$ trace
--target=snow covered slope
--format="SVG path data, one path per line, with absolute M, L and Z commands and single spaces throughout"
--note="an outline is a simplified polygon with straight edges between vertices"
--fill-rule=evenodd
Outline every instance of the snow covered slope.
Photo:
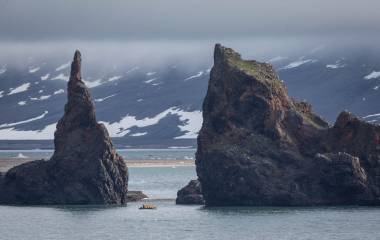
M 95 103 L 98 120 L 105 124 L 118 147 L 133 146 L 158 147 L 183 146 L 195 146 L 197 133 L 202 125 L 201 105 L 206 92 L 212 61 L 207 64 L 190 65 L 179 62 L 166 62 L 155 67 L 151 65 L 129 65 L 121 63 L 116 67 L 104 65 L 102 69 L 86 64 L 83 69 L 83 78 L 90 88 Z M 300 100 L 305 100 L 311 103 L 316 111 L 332 124 L 340 110 L 349 110 L 369 121 L 375 123 L 380 122 L 380 68 L 379 53 L 370 49 L 353 49 L 345 51 L 322 48 L 317 51 L 311 51 L 293 56 L 268 56 L 266 60 L 275 66 L 281 79 L 285 82 L 291 95 Z M 66 86 L 69 74 L 69 59 L 53 59 L 48 58 L 36 61 L 29 61 L 23 66 L 12 67 L 8 62 L 0 62 L 0 108 L 2 112 L 0 116 L 0 148 L 9 148 L 11 140 L 18 141 L 17 146 L 29 146 L 25 140 L 33 140 L 33 148 L 40 139 L 43 146 L 51 146 L 56 123 L 63 113 L 63 108 L 66 101 Z

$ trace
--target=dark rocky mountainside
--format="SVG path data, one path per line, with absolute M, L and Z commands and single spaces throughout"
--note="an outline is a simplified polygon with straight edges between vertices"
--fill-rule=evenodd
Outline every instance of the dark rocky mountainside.
M 143 62 L 135 60 L 124 61 L 118 57 L 107 58 L 100 52 L 93 54 L 86 49 L 86 66 L 83 70 L 83 80 L 90 91 L 96 108 L 97 120 L 106 126 L 114 145 L 118 148 L 134 147 L 155 148 L 165 148 L 174 146 L 195 147 L 197 134 L 202 124 L 202 103 L 206 92 L 212 60 L 206 48 L 201 54 L 190 54 L 187 50 L 174 59 L 159 55 L 152 56 L 136 50 L 136 55 L 142 55 Z M 347 110 L 371 123 L 380 123 L 380 111 L 378 103 L 380 99 L 380 63 L 378 59 L 380 52 L 379 47 L 353 45 L 348 47 L 340 44 L 312 45 L 307 47 L 293 48 L 283 51 L 262 47 L 252 42 L 249 46 L 235 45 L 244 51 L 247 58 L 255 58 L 272 64 L 286 85 L 291 96 L 311 103 L 314 109 L 330 123 L 334 122 L 341 110 Z M 21 57 L 15 57 L 16 63 L 11 59 L 0 55 L 0 108 L 4 114 L 0 114 L 0 149 L 54 149 L 53 141 L 56 124 L 63 114 L 63 108 L 56 108 L 66 103 L 66 88 L 69 77 L 69 61 L 72 57 L 65 54 L 49 54 L 42 50 L 36 54 L 23 53 Z M 165 49 L 169 54 L 174 49 Z M 161 59 L 157 63 L 152 57 Z
M 380 205 L 380 127 L 365 122 L 347 112 L 342 112 L 333 127 L 313 112 L 310 105 L 305 102 L 299 102 L 289 97 L 286 88 L 270 64 L 243 60 L 240 55 L 231 49 L 216 44 L 214 55 L 214 65 L 212 69 L 207 94 L 203 104 L 203 125 L 198 137 L 198 150 L 196 156 L 197 173 L 201 183 L 206 205 L 285 205 L 289 206 L 304 205 L 322 205 L 349 204 Z
M 71 72 L 67 90 L 68 94 L 68 101 L 66 105 L 64 115 L 58 123 L 54 138 L 55 152 L 51 159 L 47 161 L 41 160 L 26 163 L 10 169 L 3 177 L 0 189 L 0 202 L 14 204 L 123 204 L 127 202 L 128 179 L 128 170 L 122 158 L 116 153 L 107 131 L 103 124 L 96 123 L 95 111 L 90 94 L 81 77 L 81 52 L 76 51 L 71 67 Z

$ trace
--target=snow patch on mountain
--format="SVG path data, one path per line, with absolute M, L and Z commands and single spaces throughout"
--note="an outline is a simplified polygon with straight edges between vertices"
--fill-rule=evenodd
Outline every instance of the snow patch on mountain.
M 130 134 L 130 136 L 135 137 L 143 136 L 147 134 L 147 132 L 137 132 L 139 133 Z
M 368 116 L 363 117 L 363 119 L 365 119 L 373 117 L 380 117 L 380 113 L 375 113 L 377 114 L 366 115 Z
M 19 105 L 21 106 L 26 105 L 26 101 L 19 101 L 18 104 Z
M 60 73 L 60 74 L 53 78 L 50 79 L 53 80 L 58 80 L 69 81 L 69 76 L 67 76 L 62 73 Z
M 364 120 L 370 123 L 379 123 L 380 121 L 380 113 L 376 113 L 374 114 L 368 115 L 364 117 L 362 117 Z
M 31 84 L 29 83 L 25 83 L 15 88 L 10 88 L 9 90 L 11 91 L 6 95 L 11 95 L 23 92 L 28 90 Z
M 313 63 L 317 61 L 318 60 L 308 59 L 302 60 L 303 59 L 290 63 L 287 65 L 283 67 L 279 68 L 279 70 L 286 70 L 296 68 L 308 63 Z
M 202 71 L 201 71 L 196 74 L 189 77 L 183 80 L 185 81 L 192 80 L 190 79 L 198 78 L 202 76 L 204 72 Z
M 174 107 L 172 107 L 152 117 L 147 117 L 142 119 L 138 119 L 134 116 L 126 115 L 128 116 L 123 117 L 120 121 L 111 123 L 107 122 L 102 122 L 106 127 L 109 132 L 111 137 L 122 137 L 126 135 L 130 132 L 129 128 L 134 127 L 140 128 L 150 126 L 157 124 L 160 120 L 164 118 L 170 114 L 179 116 L 179 118 L 183 123 L 182 125 L 178 125 L 180 129 L 185 132 L 185 134 L 175 138 L 179 139 L 184 138 L 196 138 L 197 134 L 201 127 L 202 123 L 202 113 L 199 111 L 188 112 Z
M 151 76 L 156 74 L 156 72 L 150 72 L 146 73 L 147 76 Z
M 148 84 L 156 80 L 158 78 L 153 78 L 145 81 L 144 82 Z
M 53 94 L 55 95 L 64 93 L 65 92 L 64 89 L 60 89 L 56 91 L 55 90 Z
M 3 96 L 4 91 L 0 91 L 0 98 L 4 97 Z
M 203 120 L 202 113 L 203 112 L 199 111 L 188 112 L 176 109 L 175 114 L 179 115 L 180 120 L 185 124 L 177 126 L 185 133 L 185 134 L 181 136 L 175 137 L 175 139 L 192 139 L 197 138 L 199 130 L 201 129 L 202 124 Z
M 14 127 L 10 128 L 0 129 L 0 140 L 50 140 L 54 138 L 54 133 L 56 129 L 56 123 L 54 123 L 46 126 L 41 130 L 23 130 L 15 129 Z
M 66 63 L 65 63 L 56 68 L 55 71 L 60 71 L 65 69 L 69 67 L 71 63 L 72 62 L 68 62 Z
M 117 95 L 118 94 L 114 94 L 107 96 L 107 97 L 95 99 L 94 101 L 97 102 L 102 102 L 107 99 L 111 98 Z
M 380 71 L 374 71 L 372 72 L 363 78 L 367 80 L 379 78 L 380 76 Z
M 34 101 L 40 101 L 48 99 L 52 96 L 50 95 L 42 95 L 42 96 L 35 98 L 37 97 L 33 97 L 29 99 L 31 100 Z
M 48 79 L 50 75 L 49 73 L 40 77 L 42 81 L 44 81 Z
M 93 88 L 99 86 L 103 84 L 102 81 L 102 79 L 98 79 L 93 81 L 89 81 L 83 80 L 83 81 L 86 85 L 88 88 Z
M 36 117 L 21 121 L 12 123 L 5 123 L 0 125 L 0 128 L 6 128 L 15 126 L 31 122 L 44 118 L 48 113 L 48 111 L 44 111 L 44 113 Z M 1 132 L 0 134 L 1 136 Z
M 333 64 L 330 64 L 326 65 L 326 68 L 331 69 L 336 69 L 345 67 L 346 65 L 340 62 L 342 61 L 339 60 L 337 61 Z
M 29 67 L 29 73 L 34 73 L 40 70 L 40 67 Z
M 108 80 L 108 82 L 111 82 L 116 81 L 122 78 L 122 76 L 112 76 L 114 77 L 110 77 Z

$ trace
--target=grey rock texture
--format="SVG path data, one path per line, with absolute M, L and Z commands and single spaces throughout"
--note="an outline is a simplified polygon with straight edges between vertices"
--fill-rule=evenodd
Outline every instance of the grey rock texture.
M 58 123 L 54 138 L 55 152 L 51 159 L 47 161 L 41 160 L 30 162 L 10 169 L 3 178 L 0 194 L 0 202 L 12 204 L 123 204 L 127 202 L 128 180 L 128 170 L 121 156 L 116 153 L 107 131 L 103 124 L 96 123 L 95 111 L 90 94 L 81 77 L 81 52 L 76 51 L 71 67 L 71 72 L 67 90 L 68 94 L 68 101 L 65 107 L 65 114 Z
M 207 206 L 232 205 L 303 206 L 316 205 L 333 205 L 348 204 L 380 205 L 380 127 L 364 122 L 347 112 L 341 112 L 333 128 L 313 112 L 309 104 L 297 101 L 288 96 L 287 89 L 270 64 L 243 60 L 239 54 L 232 50 L 217 44 L 214 53 L 214 64 L 211 73 L 207 94 L 203 104 L 203 125 L 198 138 L 198 149 L 196 155 L 196 167 L 205 200 Z
M 128 191 L 127 196 L 128 202 L 133 202 L 140 201 L 149 197 L 146 195 L 141 191 Z
M 188 184 L 177 192 L 176 204 L 192 205 L 202 205 L 204 204 L 204 200 L 203 198 L 201 185 L 199 181 L 197 180 L 191 180 Z

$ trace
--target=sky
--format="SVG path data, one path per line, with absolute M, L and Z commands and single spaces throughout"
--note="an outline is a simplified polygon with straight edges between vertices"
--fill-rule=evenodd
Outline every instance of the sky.
M 1 39 L 14 41 L 65 40 L 79 39 L 84 40 L 118 40 L 195 39 L 244 38 L 256 36 L 306 36 L 372 34 L 379 31 L 380 13 L 380 1 L 376 0 L 269 0 L 262 1 L 250 0 L 121 0 L 32 0 L 0 0 L 0 19 Z
M 0 0 L 0 51 L 6 51 L 10 54 L 23 51 L 30 46 L 31 50 L 40 49 L 57 44 L 64 52 L 73 46 L 86 47 L 88 42 L 104 43 L 133 44 L 149 46 L 153 48 L 161 44 L 168 49 L 172 48 L 178 50 L 185 48 L 190 49 L 195 48 L 203 52 L 199 46 L 208 48 L 217 42 L 227 43 L 242 49 L 254 43 L 261 49 L 276 47 L 288 48 L 290 43 L 296 46 L 314 42 L 310 45 L 318 45 L 325 41 L 347 42 L 364 41 L 370 43 L 380 35 L 380 0 L 267 0 L 263 1 L 247 0 L 95 0 Z

